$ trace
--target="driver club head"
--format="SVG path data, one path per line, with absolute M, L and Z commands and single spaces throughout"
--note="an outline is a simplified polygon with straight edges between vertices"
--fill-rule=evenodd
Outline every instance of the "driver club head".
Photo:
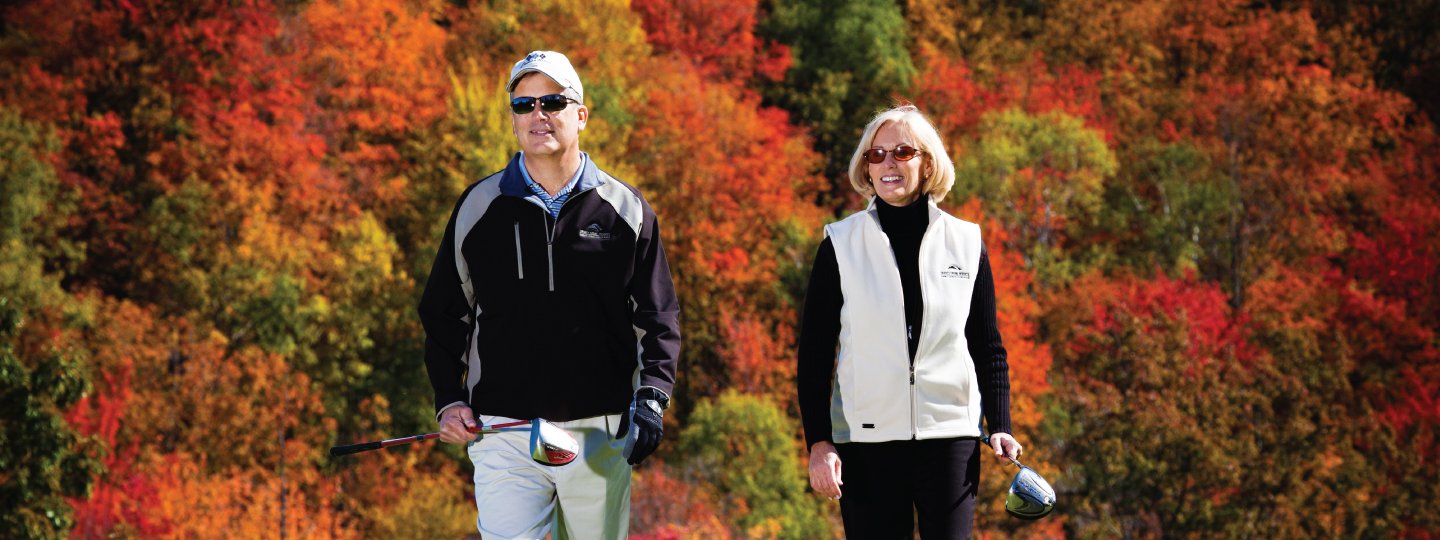
M 1020 469 L 1012 480 L 1006 500 L 1005 507 L 1007 513 L 1017 518 L 1028 520 L 1036 520 L 1048 515 L 1054 508 L 1056 501 L 1056 495 L 1054 490 L 1047 481 L 1032 469 L 1023 465 L 1017 460 L 1012 460 Z
M 566 431 L 542 419 L 532 419 L 531 427 L 530 448 L 532 460 L 544 465 L 558 466 L 567 464 L 575 460 L 579 451 L 579 442 Z

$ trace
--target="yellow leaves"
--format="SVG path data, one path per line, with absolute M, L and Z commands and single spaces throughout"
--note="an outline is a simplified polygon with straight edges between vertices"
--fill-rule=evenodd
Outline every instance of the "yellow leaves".
M 923 54 L 958 52 L 961 32 L 973 35 L 979 31 L 984 22 L 982 17 L 964 17 L 958 7 L 953 3 L 934 0 L 913 0 L 907 3 L 905 12 L 910 34 L 915 37 L 917 49 Z
M 373 522 L 366 535 L 375 538 L 460 538 L 474 531 L 475 507 L 458 493 L 468 491 L 466 483 L 456 481 L 457 475 L 452 464 L 437 471 L 428 471 L 422 474 L 406 475 L 406 489 L 387 507 L 387 511 L 373 513 Z M 411 469 L 403 466 L 402 470 Z
M 381 281 L 388 281 L 394 277 L 394 260 L 399 250 L 383 225 L 377 221 L 374 215 L 368 212 L 362 212 L 357 220 L 337 225 L 335 245 L 337 249 L 329 259 L 334 268 L 342 269 L 349 267 L 361 270 Z
M 509 120 L 508 97 L 505 87 L 509 71 L 484 73 L 472 58 L 458 73 L 453 67 L 448 74 L 452 89 L 450 119 L 455 124 L 457 135 L 463 139 L 456 144 L 462 149 L 464 170 L 469 176 L 467 184 L 504 168 L 514 151 L 518 150 Z M 582 133 L 582 141 L 588 139 L 587 133 Z M 457 197 L 461 189 L 456 189 Z

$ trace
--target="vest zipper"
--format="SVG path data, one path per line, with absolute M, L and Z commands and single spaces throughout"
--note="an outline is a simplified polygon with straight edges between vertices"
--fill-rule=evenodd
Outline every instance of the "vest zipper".
M 517 268 L 517 279 L 523 280 L 524 278 L 523 264 L 524 262 L 521 245 L 520 224 L 518 220 L 514 224 L 515 241 Z
M 912 439 L 918 439 L 918 401 L 915 380 L 915 372 L 913 362 L 909 369 L 910 383 L 909 387 L 910 399 L 910 412 L 912 428 Z
M 922 300 L 922 321 L 934 321 L 929 316 L 930 303 L 925 301 L 928 297 L 925 285 L 925 278 L 924 269 L 928 267 L 925 263 L 926 255 L 925 242 L 929 235 L 930 229 L 935 226 L 936 220 L 927 214 L 927 225 L 921 237 L 919 249 L 917 255 L 917 266 L 920 274 L 917 284 L 920 288 L 919 295 Z M 923 344 L 924 327 L 930 325 L 922 325 L 920 335 L 916 337 L 916 346 L 915 353 L 910 359 L 910 384 L 911 404 L 912 438 L 917 439 L 919 434 L 918 411 L 919 407 L 917 389 L 915 382 L 915 362 L 921 355 L 921 348 Z

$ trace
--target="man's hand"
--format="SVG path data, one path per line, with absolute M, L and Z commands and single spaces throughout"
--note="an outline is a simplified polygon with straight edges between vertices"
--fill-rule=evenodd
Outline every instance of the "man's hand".
M 464 444 L 473 440 L 475 436 L 469 429 L 478 428 L 473 410 L 465 405 L 457 405 L 443 411 L 440 420 L 440 441 L 451 444 Z
M 616 438 L 625 437 L 624 455 L 630 465 L 637 465 L 652 453 L 659 445 L 663 432 L 663 411 L 665 403 L 668 399 L 661 391 L 643 386 L 636 394 L 628 412 L 622 420 L 620 427 L 616 434 Z
M 834 445 L 829 441 L 818 441 L 811 448 L 808 468 L 811 486 L 818 493 L 832 499 L 839 499 L 842 495 L 840 486 L 844 484 L 841 478 L 841 461 Z
M 1010 459 L 1017 459 L 1023 451 L 1022 447 L 1010 434 L 1001 432 L 990 434 L 989 442 L 993 449 L 996 460 L 1003 463 Z

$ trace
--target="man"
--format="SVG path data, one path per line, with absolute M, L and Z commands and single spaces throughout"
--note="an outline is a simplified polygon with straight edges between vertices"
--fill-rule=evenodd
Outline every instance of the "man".
M 672 390 L 679 349 L 678 305 L 653 210 L 636 189 L 600 170 L 578 146 L 588 118 L 580 78 L 564 54 L 536 50 L 514 65 L 509 78 L 512 129 L 521 149 L 502 170 L 468 187 L 451 215 L 419 308 L 427 335 L 426 358 L 443 442 L 465 444 L 473 465 L 479 530 L 485 538 L 541 538 L 555 528 L 556 537 L 623 538 L 628 532 L 631 467 L 654 451 L 661 437 L 662 415 Z M 554 468 L 530 459 L 528 432 L 476 436 L 469 431 L 478 425 L 542 418 L 571 433 L 582 446 L 576 461 Z

